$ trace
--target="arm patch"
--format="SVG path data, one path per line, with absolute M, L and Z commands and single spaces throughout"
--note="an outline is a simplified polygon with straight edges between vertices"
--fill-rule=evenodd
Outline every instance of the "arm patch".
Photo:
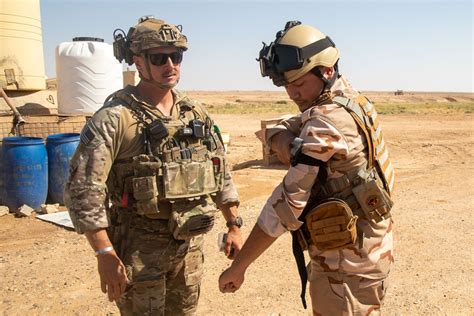
M 80 136 L 80 139 L 83 144 L 87 146 L 89 144 L 94 140 L 95 136 L 95 135 L 90 128 L 89 123 L 87 123 L 83 129 Z

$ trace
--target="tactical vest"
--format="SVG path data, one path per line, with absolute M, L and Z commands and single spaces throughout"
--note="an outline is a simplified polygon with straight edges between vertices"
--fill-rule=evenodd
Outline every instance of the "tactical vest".
M 179 115 L 178 119 L 172 119 L 168 117 L 162 117 L 137 100 L 124 89 L 117 92 L 109 98 L 112 100 L 117 99 L 130 110 L 140 127 L 143 141 L 143 153 L 129 159 L 114 162 L 110 176 L 109 195 L 112 205 L 122 210 L 126 209 L 151 218 L 160 218 L 159 202 L 167 202 L 187 210 L 195 209 L 198 203 L 193 202 L 222 190 L 224 179 L 225 165 L 223 144 L 218 130 L 211 120 L 200 107 L 185 99 L 178 103 Z
M 328 179 L 319 177 L 312 189 L 311 199 L 308 204 L 313 206 L 329 198 L 337 198 L 346 201 L 352 209 L 356 211 L 362 208 L 363 212 L 358 212 L 359 217 L 366 217 L 369 219 L 373 219 L 377 222 L 382 220 L 390 216 L 389 212 L 393 203 L 390 198 L 394 188 L 394 171 L 377 117 L 377 113 L 373 105 L 364 96 L 360 95 L 354 100 L 343 97 L 334 97 L 333 102 L 343 107 L 352 117 L 366 138 L 367 146 L 367 164 L 357 169 L 353 169 L 343 176 L 333 179 Z M 323 165 L 320 172 L 324 173 L 325 166 Z

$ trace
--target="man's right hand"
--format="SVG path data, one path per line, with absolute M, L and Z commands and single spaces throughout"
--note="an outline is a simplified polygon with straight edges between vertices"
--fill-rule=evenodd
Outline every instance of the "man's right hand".
M 296 136 L 292 132 L 285 130 L 278 133 L 271 137 L 271 150 L 275 152 L 277 156 L 281 163 L 288 165 L 290 164 L 290 160 L 291 156 L 290 151 L 290 145 Z
M 244 281 L 245 275 L 245 271 L 240 270 L 236 268 L 231 265 L 231 266 L 222 273 L 219 278 L 219 288 L 222 293 L 233 293 L 239 289 Z
M 112 251 L 104 254 L 100 254 L 97 256 L 98 264 L 98 270 L 100 277 L 101 285 L 101 289 L 103 293 L 107 293 L 109 301 L 116 301 L 125 293 L 127 285 L 129 281 L 127 276 L 125 267 L 121 260 L 120 260 L 115 252 L 116 251 Z

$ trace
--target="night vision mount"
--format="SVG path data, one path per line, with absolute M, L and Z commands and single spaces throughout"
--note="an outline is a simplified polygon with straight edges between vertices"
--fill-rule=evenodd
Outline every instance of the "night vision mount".
M 262 42 L 263 46 L 259 53 L 259 57 L 257 60 L 260 64 L 260 70 L 263 77 L 267 76 L 271 78 L 273 82 L 276 86 L 282 86 L 287 84 L 284 74 L 276 69 L 275 64 L 279 62 L 278 57 L 274 53 L 274 45 L 279 42 L 279 41 L 287 31 L 293 27 L 301 24 L 301 21 L 288 21 L 286 24 L 284 29 L 277 32 L 275 40 L 268 45 L 264 42 Z
M 135 28 L 131 28 L 126 36 L 125 32 L 121 29 L 116 29 L 113 34 L 114 39 L 113 46 L 114 55 L 119 62 L 125 61 L 128 65 L 133 65 L 133 54 L 130 48 L 130 36 L 133 32 Z

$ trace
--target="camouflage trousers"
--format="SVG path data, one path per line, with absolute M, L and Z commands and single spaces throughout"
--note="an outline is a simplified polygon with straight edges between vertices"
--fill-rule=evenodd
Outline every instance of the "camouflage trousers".
M 121 252 L 122 260 L 126 268 L 131 287 L 117 303 L 122 315 L 195 315 L 200 292 L 200 284 L 203 272 L 203 239 L 202 235 L 195 237 L 188 241 L 176 241 L 170 234 L 167 221 L 159 220 L 147 220 L 153 223 L 149 227 L 139 228 L 135 227 L 131 230 L 124 248 Z
M 388 287 L 388 276 L 393 259 L 393 223 L 391 218 L 378 223 L 370 222 L 361 218 L 358 222 L 358 228 L 363 234 L 363 243 L 342 249 L 336 250 L 320 251 L 312 245 L 309 250 L 311 261 L 308 267 L 308 277 L 310 284 L 310 292 L 314 315 L 380 315 L 381 306 Z
M 380 308 L 387 289 L 387 278 L 374 280 L 365 278 L 358 276 L 352 276 L 335 273 L 313 273 L 310 279 L 310 294 L 312 303 L 313 315 L 381 315 Z

